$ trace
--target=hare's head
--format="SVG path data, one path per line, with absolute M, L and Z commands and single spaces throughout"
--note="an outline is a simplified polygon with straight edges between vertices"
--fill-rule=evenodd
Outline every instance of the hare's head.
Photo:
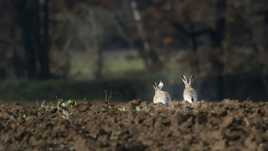
M 162 89 L 164 85 L 164 84 L 161 80 L 157 85 L 156 81 L 153 86 L 153 87 L 155 90 L 155 91 L 159 90 L 163 90 Z
M 188 79 L 184 74 L 181 79 L 183 82 L 185 86 L 185 88 L 191 88 L 192 86 L 192 82 L 193 80 L 191 75 Z

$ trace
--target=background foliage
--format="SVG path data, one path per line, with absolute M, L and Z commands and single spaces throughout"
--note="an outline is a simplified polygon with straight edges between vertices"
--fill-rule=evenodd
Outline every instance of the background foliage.
M 25 80 L 45 80 L 49 79 L 60 80 L 101 80 L 111 80 L 114 86 L 109 88 L 109 91 L 117 91 L 116 86 L 120 85 L 112 80 L 129 79 L 133 81 L 145 80 L 149 92 L 150 82 L 162 79 L 170 85 L 169 89 L 177 99 L 183 87 L 179 81 L 178 76 L 182 74 L 193 75 L 197 79 L 195 85 L 203 94 L 202 98 L 219 99 L 226 97 L 246 98 L 251 97 L 258 99 L 267 98 L 267 76 L 268 68 L 266 35 L 268 34 L 268 3 L 264 0 L 202 0 L 198 1 L 190 0 L 86 0 L 79 1 L 71 0 L 59 0 L 55 1 L 43 0 L 12 0 L 8 1 L 0 0 L 0 78 L 7 80 L 15 80 L 19 82 Z M 138 95 L 140 91 L 135 89 L 129 89 L 135 97 L 147 95 Z M 95 85 L 102 91 L 108 87 L 104 85 Z M 2 93 L 6 94 L 7 89 L 3 86 Z M 240 84 L 241 80 L 245 80 L 246 85 Z M 39 98 L 47 98 L 41 94 Z M 204 87 L 210 91 L 205 92 Z M 29 91 L 30 95 L 35 91 Z M 38 81 L 34 83 L 39 85 Z

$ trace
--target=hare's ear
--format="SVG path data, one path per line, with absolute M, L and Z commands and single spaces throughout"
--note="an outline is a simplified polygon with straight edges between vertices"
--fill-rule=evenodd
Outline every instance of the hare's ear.
M 161 80 L 158 85 L 158 88 L 161 89 L 163 88 L 164 84 Z
M 193 80 L 193 76 L 191 75 L 188 81 L 190 85 L 192 84 Z
M 153 87 L 156 91 L 157 88 L 157 84 L 158 83 L 154 82 Z
M 181 79 L 185 85 L 188 84 L 187 79 L 185 75 L 183 75 Z

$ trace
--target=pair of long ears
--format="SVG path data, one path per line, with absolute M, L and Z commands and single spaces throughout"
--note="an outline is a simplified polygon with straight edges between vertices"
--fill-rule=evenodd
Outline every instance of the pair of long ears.
M 193 80 L 193 76 L 191 75 L 187 80 L 187 78 L 184 74 L 181 79 L 185 85 L 188 84 L 186 85 L 191 85 L 191 84 Z
M 193 81 L 193 76 L 192 75 L 188 78 L 184 75 L 182 75 L 181 79 L 185 85 L 191 85 Z M 162 89 L 164 85 L 164 84 L 161 80 L 157 85 L 157 82 L 154 82 L 153 87 L 155 89 L 159 89 L 157 88 Z
M 154 81 L 153 88 L 156 89 L 162 89 L 164 85 L 162 81 L 161 80 L 158 84 L 155 82 Z

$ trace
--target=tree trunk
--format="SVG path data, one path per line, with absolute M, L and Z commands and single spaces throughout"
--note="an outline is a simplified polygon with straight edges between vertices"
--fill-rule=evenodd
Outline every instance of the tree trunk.
M 95 75 L 95 79 L 99 79 L 103 78 L 103 66 L 104 62 L 103 49 L 103 32 L 101 28 L 99 28 L 99 21 L 94 11 L 95 10 L 90 10 L 90 23 L 92 26 L 92 33 L 90 34 L 94 35 L 94 40 L 93 40 L 96 53 L 96 68 L 94 73 Z M 85 47 L 88 48 L 88 47 L 89 46 Z
M 96 79 L 104 78 L 103 77 L 103 50 L 101 46 L 99 45 L 101 44 L 98 44 L 97 49 L 97 66 L 95 75 Z
M 218 100 L 219 100 L 223 99 L 224 95 L 224 80 L 223 76 L 224 70 L 224 65 L 222 61 L 221 62 L 221 58 L 224 54 L 224 45 L 226 20 L 225 16 L 226 14 L 226 1 L 224 0 L 217 0 L 216 3 L 216 17 L 215 30 L 211 33 L 212 45 L 214 49 L 215 53 L 212 54 L 215 54 L 211 56 L 211 61 L 213 65 L 213 69 L 216 73 L 218 86 L 218 93 L 217 91 Z
M 26 67 L 27 75 L 29 79 L 37 78 L 41 79 L 45 79 L 49 78 L 50 73 L 49 68 L 49 4 L 48 0 L 39 1 L 41 0 L 37 0 L 23 1 L 24 0 L 17 2 L 17 17 L 18 23 L 22 31 L 23 46 L 24 46 L 26 57 Z
M 149 42 L 147 38 L 146 32 L 143 26 L 141 15 L 137 7 L 137 3 L 136 0 L 131 0 L 130 2 L 131 10 L 132 8 L 133 17 L 135 21 L 138 34 L 140 38 L 140 40 L 143 44 L 142 48 L 139 48 L 138 51 L 140 55 L 144 62 L 147 69 L 161 69 L 163 65 L 163 64 L 158 55 L 151 47 Z
M 34 7 L 33 2 L 33 1 L 20 0 L 22 1 L 17 1 L 16 6 L 17 4 L 17 15 L 18 25 L 20 26 L 22 33 L 23 46 L 24 46 L 26 61 L 26 65 L 27 77 L 30 79 L 35 78 L 37 73 L 36 55 L 34 45 L 34 29 L 33 31 L 34 25 L 34 14 L 36 13 L 33 8 Z
M 13 53 L 12 58 L 12 66 L 14 69 L 14 74 L 16 78 L 25 78 L 25 70 L 24 72 L 25 63 L 23 61 L 23 56 L 20 54 L 25 54 L 22 52 L 18 52 L 21 50 L 17 49 L 18 45 L 18 41 L 17 21 L 17 16 L 18 10 L 16 8 L 16 1 L 9 1 L 9 2 L 12 7 L 12 9 L 13 13 L 11 14 L 12 20 L 12 26 L 10 32 L 10 37 L 12 41 L 11 43 L 12 45 L 12 49 Z
M 198 56 L 199 58 L 198 53 L 198 44 L 197 39 L 199 35 L 196 34 L 195 31 L 196 33 L 194 26 L 195 28 L 194 23 L 189 23 L 191 24 L 190 27 L 191 30 L 189 35 L 190 35 L 191 40 L 192 44 L 192 49 L 194 53 L 194 59 L 192 63 L 193 65 L 192 69 L 194 70 L 194 75 L 198 75 L 199 73 L 199 60 Z
M 40 42 L 40 46 L 38 50 L 38 58 L 40 67 L 39 74 L 40 77 L 39 78 L 43 79 L 47 79 L 50 77 L 49 62 L 49 51 L 50 45 L 49 40 L 50 42 L 49 31 L 49 0 L 38 0 L 39 2 L 39 4 L 37 8 L 40 8 L 38 15 L 40 26 L 39 24 L 39 29 L 38 33 Z

